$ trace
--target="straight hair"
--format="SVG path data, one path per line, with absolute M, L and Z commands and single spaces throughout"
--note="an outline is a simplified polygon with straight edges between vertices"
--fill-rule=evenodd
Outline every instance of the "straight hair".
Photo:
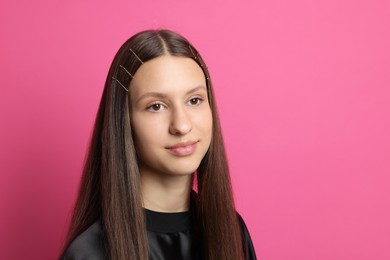
M 143 62 L 165 55 L 184 57 L 192 58 L 202 69 L 206 78 L 209 103 L 213 120 L 213 128 L 211 144 L 196 172 L 195 184 L 198 189 L 198 193 L 195 197 L 195 216 L 194 221 L 196 239 L 199 243 L 201 259 L 216 260 L 236 260 L 244 258 L 243 247 L 238 218 L 235 208 L 226 154 L 210 76 L 207 68 L 202 58 L 196 49 L 182 36 L 169 30 L 148 30 L 136 34 L 124 43 L 115 56 L 108 73 L 84 167 L 78 195 L 75 205 L 66 242 L 62 255 L 74 239 L 84 231 L 98 219 L 100 219 L 104 236 L 104 242 L 108 255 L 108 259 L 117 260 L 140 259 L 144 260 L 148 259 L 148 244 L 146 232 L 145 218 L 140 189 L 140 173 L 133 139 L 129 112 L 130 100 L 129 95 L 124 88 L 129 88 L 132 77 Z

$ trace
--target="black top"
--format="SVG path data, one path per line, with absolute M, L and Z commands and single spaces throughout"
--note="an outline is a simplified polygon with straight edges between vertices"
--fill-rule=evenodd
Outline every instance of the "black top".
M 175 213 L 165 213 L 157 212 L 145 209 L 145 213 L 147 228 L 147 234 L 149 245 L 149 259 L 153 260 L 174 259 L 192 260 L 199 259 L 199 251 L 197 248 L 197 244 L 194 240 L 194 236 L 192 228 L 192 216 L 191 211 Z M 103 233 L 100 221 L 96 221 L 86 230 L 77 237 L 71 244 L 64 255 L 64 260 L 100 260 L 107 259 L 107 253 L 104 246 L 103 237 Z M 257 259 L 255 253 L 249 233 L 242 218 L 238 214 L 242 233 L 243 245 L 247 260 Z

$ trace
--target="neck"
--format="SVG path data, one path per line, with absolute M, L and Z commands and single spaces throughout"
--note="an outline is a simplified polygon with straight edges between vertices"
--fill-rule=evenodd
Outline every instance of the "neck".
M 158 173 L 153 173 L 144 169 L 140 169 L 141 177 L 141 190 L 144 208 L 159 212 L 179 212 L 188 211 L 189 209 L 190 194 L 192 181 L 192 175 L 183 175 L 177 176 Z

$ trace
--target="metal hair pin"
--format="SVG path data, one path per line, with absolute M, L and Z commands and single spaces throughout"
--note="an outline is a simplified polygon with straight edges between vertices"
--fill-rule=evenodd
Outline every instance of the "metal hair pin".
M 134 77 L 126 68 L 121 65 L 118 66 L 123 69 L 131 78 L 135 78 Z
M 192 48 L 190 43 L 188 43 L 188 46 L 192 54 L 194 59 L 198 62 L 199 65 L 202 69 L 203 70 L 205 69 L 204 65 L 201 61 L 201 59 L 199 59 L 198 52 L 196 55 L 194 52 L 193 48 Z M 209 77 L 206 77 L 207 80 L 209 80 Z
M 111 78 L 116 81 L 127 93 L 128 91 L 128 90 L 119 80 L 114 77 Z
M 190 42 L 188 45 L 191 52 L 195 60 L 197 60 L 197 54 L 196 56 L 192 48 Z
M 117 78 L 113 77 L 111 78 L 116 81 L 124 90 L 128 92 L 128 88 L 125 87 Z M 131 78 L 134 78 L 134 75 L 129 72 L 124 66 L 120 65 L 118 66 L 125 71 Z M 139 60 L 142 65 L 143 63 L 143 62 L 137 54 L 130 48 L 129 51 Z
M 141 62 L 142 65 L 143 63 L 143 62 L 134 51 L 130 48 L 129 50 L 133 53 L 136 58 Z

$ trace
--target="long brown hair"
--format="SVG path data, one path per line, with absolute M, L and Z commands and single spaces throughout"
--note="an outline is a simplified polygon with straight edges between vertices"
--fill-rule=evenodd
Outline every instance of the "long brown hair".
M 232 260 L 243 259 L 243 250 L 239 225 L 233 199 L 228 166 L 209 72 L 202 58 L 195 48 L 183 37 L 174 32 L 167 30 L 149 30 L 138 33 L 126 41 L 120 48 L 113 61 L 108 74 L 96 119 L 93 134 L 84 168 L 78 196 L 74 210 L 64 251 L 72 241 L 95 221 L 100 218 L 107 248 L 109 258 L 114 260 L 141 259 L 148 259 L 148 246 L 145 222 L 140 193 L 140 177 L 135 148 L 133 143 L 129 113 L 129 95 L 123 87 L 128 88 L 133 75 L 144 62 L 163 55 L 169 55 L 187 57 L 196 61 L 201 67 L 207 79 L 208 96 L 213 118 L 213 130 L 211 144 L 197 171 L 197 179 L 198 195 L 196 199 L 196 214 L 195 223 L 197 235 L 200 242 L 202 259 L 217 260 Z M 121 64 L 127 71 L 120 67 Z

